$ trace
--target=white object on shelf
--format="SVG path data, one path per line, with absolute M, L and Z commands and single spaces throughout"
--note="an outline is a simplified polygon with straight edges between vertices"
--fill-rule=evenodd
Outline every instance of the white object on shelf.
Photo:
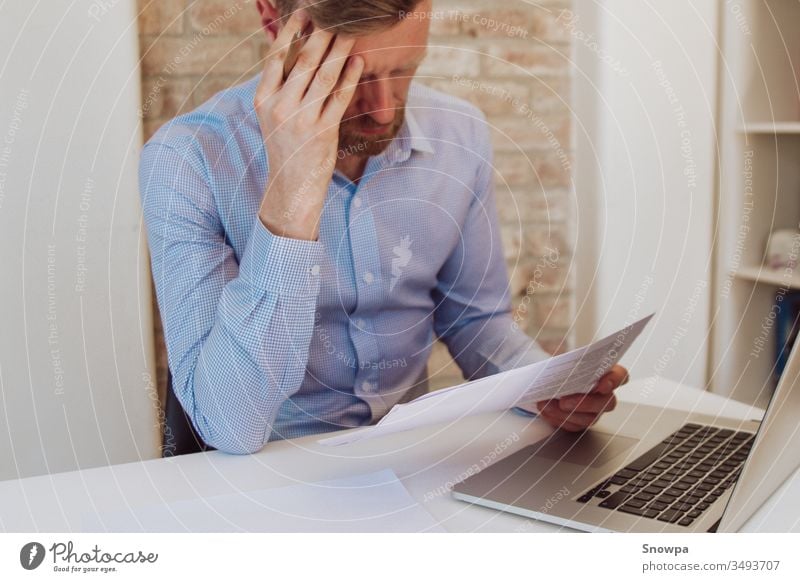
M 798 247 L 800 244 L 800 232 L 796 229 L 783 229 L 772 232 L 769 238 L 766 263 L 770 268 L 778 270 L 785 269 L 793 270 L 797 265 Z
M 775 134 L 800 135 L 800 121 L 774 122 L 762 122 L 748 123 L 738 128 L 737 131 L 743 134 Z

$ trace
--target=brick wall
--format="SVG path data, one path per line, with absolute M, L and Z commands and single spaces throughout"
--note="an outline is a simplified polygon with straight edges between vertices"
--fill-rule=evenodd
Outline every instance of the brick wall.
M 518 0 L 434 0 L 429 56 L 417 75 L 420 81 L 475 103 L 488 115 L 494 134 L 497 197 L 506 257 L 514 293 L 515 321 L 553 354 L 571 346 L 569 330 L 573 308 L 569 271 L 574 202 L 570 183 L 571 157 L 569 99 L 569 69 L 570 30 L 562 13 L 571 3 L 567 0 L 539 0 L 536 5 Z M 143 83 L 142 110 L 145 139 L 174 115 L 194 109 L 221 89 L 243 82 L 260 71 L 260 61 L 269 45 L 260 27 L 255 0 L 138 0 Z M 442 344 L 436 345 L 429 366 L 432 387 L 448 386 L 462 379 Z M 163 394 L 166 368 L 160 325 L 157 324 L 159 383 Z

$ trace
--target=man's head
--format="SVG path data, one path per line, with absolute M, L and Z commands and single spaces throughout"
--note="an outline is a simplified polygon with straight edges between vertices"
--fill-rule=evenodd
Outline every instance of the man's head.
M 339 133 L 339 146 L 345 153 L 362 156 L 374 155 L 384 150 L 402 126 L 405 114 L 405 104 L 411 80 L 424 56 L 428 38 L 428 18 L 414 16 L 427 13 L 431 10 L 431 0 L 257 0 L 265 31 L 273 40 L 290 14 L 297 9 L 306 9 L 316 28 L 334 30 L 341 34 L 357 37 L 351 54 L 359 54 L 364 60 L 364 72 L 354 96 L 343 117 Z

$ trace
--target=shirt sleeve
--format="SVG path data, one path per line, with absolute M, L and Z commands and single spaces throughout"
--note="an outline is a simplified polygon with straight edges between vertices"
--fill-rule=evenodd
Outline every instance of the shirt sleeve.
M 475 379 L 543 360 L 551 357 L 535 341 L 520 330 L 512 315 L 508 276 L 503 252 L 495 200 L 491 143 L 486 120 L 481 116 L 482 123 L 477 123 L 476 135 L 473 141 L 477 150 L 474 154 L 480 158 L 474 186 L 472 202 L 465 221 L 459 245 L 440 271 L 434 297 L 437 307 L 434 317 L 435 334 L 446 344 L 451 355 L 467 378 Z
M 150 141 L 142 152 L 139 177 L 157 299 L 163 323 L 174 392 L 201 438 L 207 443 L 224 452 L 244 454 L 260 450 L 268 439 L 280 406 L 299 389 L 305 372 L 320 281 L 318 264 L 323 251 L 320 242 L 296 240 L 272 235 L 256 215 L 244 253 L 237 259 L 219 218 L 203 157 L 192 142 L 170 141 L 170 145 Z

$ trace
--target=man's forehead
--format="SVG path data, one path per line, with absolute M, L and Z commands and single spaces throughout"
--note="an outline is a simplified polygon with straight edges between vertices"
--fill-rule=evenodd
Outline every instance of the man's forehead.
M 424 45 L 420 46 L 409 45 L 403 46 L 393 46 L 377 48 L 361 47 L 357 44 L 353 47 L 352 54 L 358 54 L 364 58 L 365 65 L 363 74 L 367 74 L 389 72 L 395 69 L 406 68 L 412 66 L 418 66 L 424 59 L 428 48 Z
M 426 53 L 428 37 L 428 27 L 426 22 L 414 21 L 416 22 L 403 22 L 387 30 L 359 37 L 353 46 L 352 53 L 361 55 L 365 61 L 365 73 L 381 72 L 385 69 L 389 70 L 400 67 L 405 67 L 421 62 Z

